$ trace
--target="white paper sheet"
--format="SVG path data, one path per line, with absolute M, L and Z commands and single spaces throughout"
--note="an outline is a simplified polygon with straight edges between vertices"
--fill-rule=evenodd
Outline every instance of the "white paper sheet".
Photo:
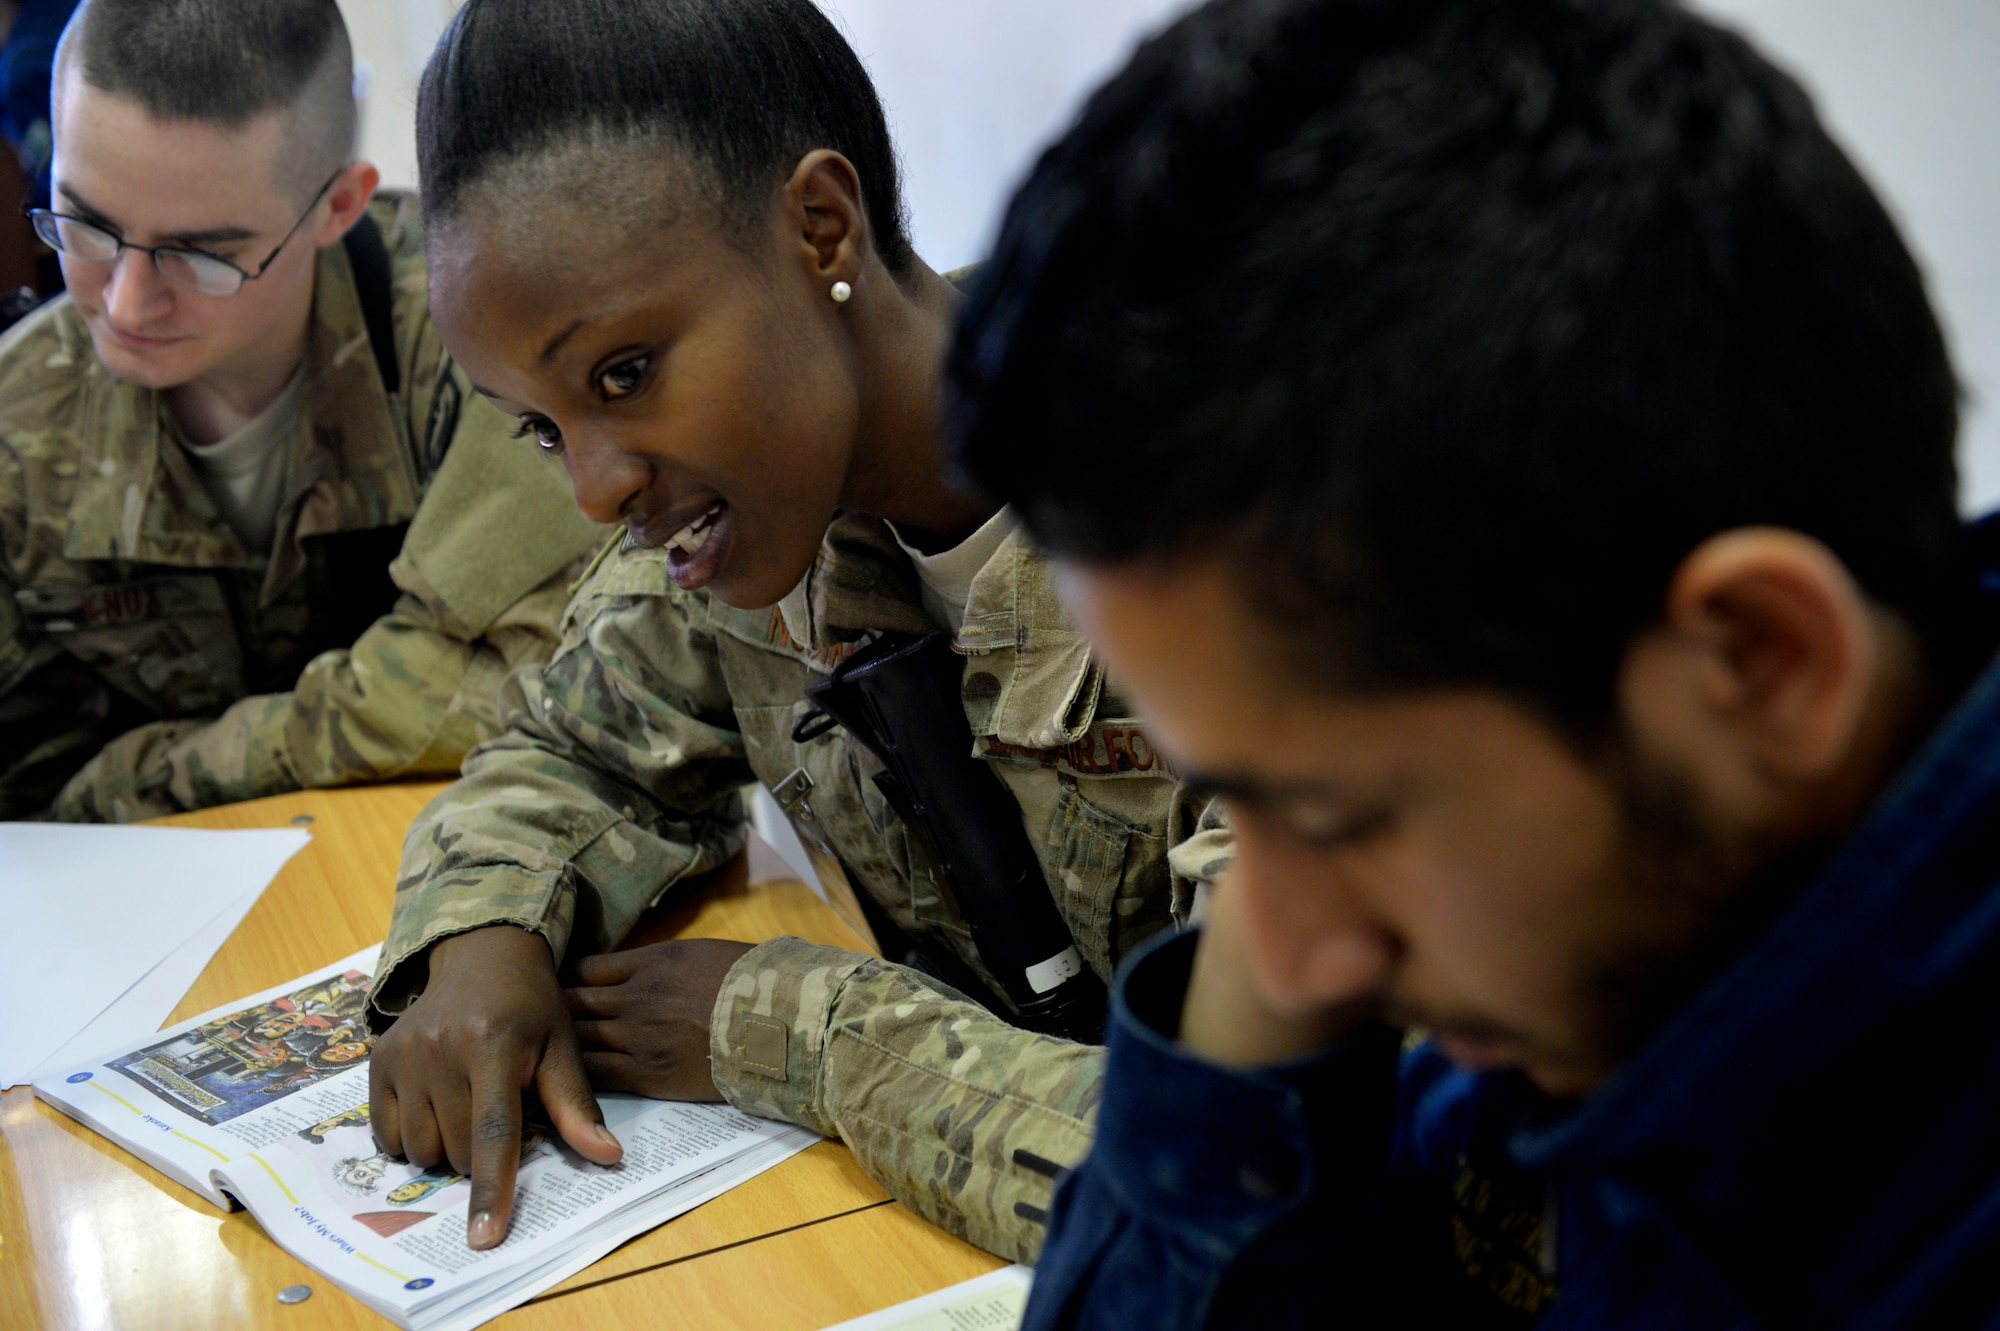
M 133 1029 L 142 1035 L 157 1029 L 258 894 L 310 837 L 303 829 L 232 831 L 0 823 L 0 1012 L 0 1087 L 22 1083 L 104 1016 L 110 1048 Z
M 751 832 L 747 842 L 749 882 L 754 883 L 794 877 L 807 884 L 824 901 L 828 901 L 827 893 L 798 834 L 768 789 L 759 784 L 750 788 L 748 813 Z
M 1018 1331 L 1032 1286 L 1032 1269 L 1018 1263 L 910 1301 L 830 1327 L 825 1331 Z
M 112 1051 L 135 1047 L 157 1032 L 211 960 L 263 894 L 264 883 L 245 893 L 155 967 L 24 1079 L 33 1082 L 48 1074 L 94 1060 Z

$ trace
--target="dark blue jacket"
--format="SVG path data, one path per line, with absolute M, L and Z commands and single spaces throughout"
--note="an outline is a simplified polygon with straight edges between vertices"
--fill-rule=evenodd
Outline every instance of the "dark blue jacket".
M 1107 1084 L 1092 1155 L 1058 1190 L 1025 1328 L 1326 1326 L 1619 1328 L 2000 1327 L 2000 663 L 1978 680 L 1828 865 L 1753 945 L 1590 1099 L 1559 1113 L 1513 1074 L 1459 1072 L 1426 1046 L 1403 1051 L 1389 1032 L 1368 1032 L 1301 1065 L 1232 1074 L 1187 1056 L 1173 1044 L 1195 938 L 1176 935 L 1135 957 L 1115 992 Z

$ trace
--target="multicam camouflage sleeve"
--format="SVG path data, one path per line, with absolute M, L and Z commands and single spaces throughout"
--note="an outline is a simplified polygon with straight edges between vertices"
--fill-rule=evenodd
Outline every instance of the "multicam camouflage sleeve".
M 454 774 L 470 748 L 500 731 L 500 686 L 509 669 L 548 657 L 575 570 L 572 566 L 522 599 L 477 638 L 467 642 L 446 630 L 433 606 L 409 593 L 350 648 L 324 653 L 308 664 L 291 692 L 243 698 L 213 722 L 165 721 L 137 727 L 106 745 L 63 789 L 53 808 L 58 820 L 127 822 L 303 788 L 328 787 L 401 776 Z
M 1040 1252 L 1053 1185 L 1052 1167 L 1071 1168 L 1087 1154 L 1101 1089 L 1103 1050 L 1024 1031 L 916 973 L 867 956 L 787 938 L 767 942 L 741 958 L 724 982 L 711 1025 L 711 1066 L 718 1090 L 744 1111 L 789 1120 L 845 1140 L 869 1174 L 894 1196 L 948 1231 L 1001 1256 L 1032 1263 Z
M 121 733 L 76 774 L 56 800 L 53 816 L 68 821 L 130 821 L 276 793 L 408 776 L 454 774 L 470 748 L 501 730 L 499 689 L 508 671 L 553 655 L 570 587 L 607 534 L 578 515 L 564 474 L 513 438 L 513 421 L 480 398 L 466 404 L 453 418 L 443 463 L 427 487 L 390 575 L 403 596 L 350 647 L 320 654 L 301 671 L 291 691 L 242 698 L 212 722 L 160 721 Z M 430 398 L 418 395 L 406 405 L 421 416 Z
M 681 595 L 668 585 L 660 551 L 606 560 L 572 603 L 563 643 L 547 667 L 511 675 L 501 693 L 509 730 L 468 757 L 463 777 L 421 812 L 406 838 L 396 906 L 371 1001 L 371 1019 L 385 1025 L 420 993 L 424 966 L 408 964 L 440 937 L 495 923 L 513 924 L 544 936 L 556 957 L 612 947 L 675 881 L 723 864 L 742 845 L 741 787 L 753 778 L 711 642 L 694 629 Z

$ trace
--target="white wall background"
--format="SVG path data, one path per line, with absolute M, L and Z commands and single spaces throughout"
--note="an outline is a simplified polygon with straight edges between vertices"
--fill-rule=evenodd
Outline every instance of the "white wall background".
M 979 258 L 1013 180 L 1031 164 L 1037 147 L 1062 127 L 1085 94 L 1121 63 L 1139 37 L 1190 0 L 821 0 L 867 64 L 883 97 L 906 176 L 906 190 L 917 247 L 934 267 L 949 269 Z M 339 0 L 370 87 L 364 108 L 363 151 L 381 167 L 387 185 L 415 184 L 414 109 L 417 81 L 433 44 L 461 0 Z
M 1814 92 L 1825 120 L 1887 199 L 1929 275 L 1970 400 L 1961 454 L 1964 499 L 1973 512 L 2000 507 L 2000 4 L 1993 0 L 1702 0 L 1704 9 L 1737 24 Z
M 1963 455 L 1967 507 L 1978 511 L 2000 505 L 2000 0 L 1696 0 L 1707 10 L 1742 27 L 1813 90 L 1830 125 L 1888 198 L 1931 277 L 1971 399 Z M 825 0 L 878 81 L 903 158 L 916 247 L 935 267 L 950 268 L 978 258 L 1013 181 L 1030 165 L 1038 145 L 1065 123 L 1087 90 L 1119 64 L 1140 35 L 1183 7 L 1186 0 Z M 341 0 L 361 58 L 374 72 L 364 123 L 364 146 L 393 185 L 414 183 L 413 108 L 417 73 L 457 0 Z

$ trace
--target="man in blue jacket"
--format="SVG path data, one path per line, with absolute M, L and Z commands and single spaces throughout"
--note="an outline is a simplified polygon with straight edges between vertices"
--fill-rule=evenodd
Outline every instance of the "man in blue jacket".
M 2000 997 L 2000 530 L 1965 527 L 1955 506 L 1958 389 L 1919 272 L 1884 210 L 1793 84 L 1734 36 L 1662 0 L 1214 0 L 1144 47 L 1048 153 L 1015 199 L 951 356 L 960 464 L 1065 559 L 1068 604 L 1181 773 L 1225 798 L 1236 842 L 1203 928 L 1142 953 L 1121 977 L 1095 1150 L 1057 1195 L 1028 1326 L 1892 1327 L 1996 1325 L 2000 1305 L 2000 1045 L 1985 1025 Z

